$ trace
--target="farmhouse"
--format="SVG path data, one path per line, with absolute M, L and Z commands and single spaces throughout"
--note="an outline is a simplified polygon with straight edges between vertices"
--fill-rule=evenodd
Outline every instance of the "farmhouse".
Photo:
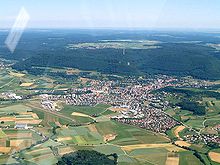
M 21 124 L 17 123 L 14 128 L 17 129 L 27 129 L 30 128 L 26 125 L 28 124 Z

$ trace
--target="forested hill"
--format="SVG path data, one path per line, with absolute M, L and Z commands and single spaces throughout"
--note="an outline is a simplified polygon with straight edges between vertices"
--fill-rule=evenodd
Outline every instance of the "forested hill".
M 30 30 L 25 32 L 14 53 L 12 54 L 8 51 L 5 45 L 0 45 L 0 57 L 19 61 L 13 66 L 14 69 L 21 70 L 25 70 L 36 74 L 44 72 L 31 66 L 69 67 L 77 68 L 83 70 L 92 70 L 104 73 L 113 73 L 129 75 L 152 73 L 179 75 L 183 76 L 188 75 L 203 79 L 220 79 L 220 37 L 218 37 L 218 33 L 180 32 L 139 31 L 105 30 Z M 0 43 L 4 43 L 4 39 L 7 37 L 8 32 L 0 32 Z M 68 45 L 77 45 L 76 48 L 71 49 Z M 148 49 L 148 46 L 153 47 Z
M 77 68 L 83 70 L 93 70 L 98 71 L 104 73 L 113 73 L 131 75 L 137 74 L 152 73 L 157 73 L 177 75 L 190 75 L 198 78 L 207 79 L 220 79 L 220 60 L 217 53 L 211 48 L 204 46 L 196 44 L 176 43 L 168 43 L 166 44 L 162 44 L 160 48 L 154 49 L 128 49 L 124 55 L 123 50 L 119 49 L 96 49 L 92 50 L 84 49 L 73 49 L 75 50 L 62 49 L 51 52 L 47 51 L 31 57 L 14 65 L 14 69 L 21 70 L 32 70 L 32 66 L 39 66 L 62 67 L 70 67 Z

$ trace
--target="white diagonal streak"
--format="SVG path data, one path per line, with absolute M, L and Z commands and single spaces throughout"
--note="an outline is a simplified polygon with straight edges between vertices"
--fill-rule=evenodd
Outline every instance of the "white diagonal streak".
M 29 14 L 27 12 L 24 7 L 22 7 L 13 26 L 10 32 L 5 41 L 5 43 L 8 48 L 11 52 L 12 53 L 14 52 L 19 41 L 25 29 L 30 18 Z

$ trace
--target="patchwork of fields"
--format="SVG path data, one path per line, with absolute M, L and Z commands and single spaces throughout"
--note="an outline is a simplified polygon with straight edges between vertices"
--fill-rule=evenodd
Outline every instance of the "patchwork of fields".
M 142 163 L 155 164 L 164 164 L 171 159 L 168 153 L 176 151 L 181 152 L 187 152 L 171 144 L 169 139 L 163 135 L 158 134 L 128 125 L 124 125 L 110 120 L 102 120 L 91 124 L 83 122 L 86 125 L 78 126 L 67 126 L 61 122 L 57 116 L 49 115 L 45 112 L 35 109 L 31 109 L 31 107 L 17 104 L 11 106 L 1 107 L 0 110 L 2 116 L 6 115 L 8 111 L 16 113 L 16 115 L 10 118 L 8 117 L 0 118 L 5 120 L 5 124 L 9 124 L 11 128 L 5 129 L 1 129 L 0 134 L 0 145 L 1 143 L 0 152 L 3 153 L 9 153 L 19 151 L 19 156 L 24 158 L 26 162 L 38 164 L 52 164 L 56 162 L 59 156 L 80 149 L 92 149 L 105 154 L 117 153 L 119 157 L 119 164 L 138 164 Z M 13 128 L 18 120 L 24 120 L 24 118 L 39 120 L 41 121 L 34 128 L 36 132 L 24 129 L 18 130 Z M 107 106 L 99 105 L 102 107 L 96 109 L 96 113 L 101 113 L 97 118 L 107 118 L 111 114 L 110 112 L 106 113 Z M 84 107 L 85 111 L 74 106 L 72 112 L 79 113 L 84 112 L 86 118 L 90 118 L 90 111 Z M 52 137 L 43 143 L 35 144 L 43 139 L 36 133 L 37 131 L 42 132 L 43 134 Z M 16 160 L 2 155 L 0 158 L 0 162 L 16 162 Z M 65 110 L 61 113 L 68 115 L 69 110 Z M 9 123 L 7 123 L 6 119 L 16 121 Z M 54 135 L 51 129 L 57 127 Z M 164 161 L 160 161 L 156 158 L 159 158 Z M 177 156 L 181 159 L 181 155 Z M 27 125 L 32 125 L 31 122 Z
M 112 120 L 109 118 L 127 110 L 126 108 L 114 108 L 109 105 L 99 104 L 95 106 L 74 106 L 61 104 L 59 99 L 57 102 L 60 106 L 62 110 L 58 112 L 54 112 L 43 109 L 40 103 L 40 98 L 37 94 L 36 97 L 30 99 L 14 101 L 12 100 L 2 101 L 0 105 L 0 164 L 9 163 L 20 163 L 20 162 L 32 164 L 46 165 L 55 164 L 62 155 L 75 151 L 84 149 L 93 150 L 106 154 L 118 153 L 118 165 L 137 165 L 141 164 L 158 165 L 191 165 L 190 162 L 196 165 L 200 165 L 201 161 L 195 156 L 194 152 L 183 148 L 187 147 L 193 150 L 197 150 L 207 163 L 211 162 L 215 165 L 219 162 L 219 150 L 213 150 L 202 144 L 190 144 L 184 140 L 184 136 L 192 134 L 191 128 L 202 133 L 217 134 L 213 127 L 219 124 L 220 101 L 214 98 L 203 98 L 203 103 L 207 105 L 207 116 L 197 116 L 187 110 L 169 108 L 165 112 L 182 123 L 163 134 L 156 133 L 129 125 L 123 124 Z M 40 89 L 47 90 L 55 89 L 60 92 L 63 92 L 73 84 L 68 82 L 65 84 L 57 83 L 52 77 L 39 77 L 13 71 L 5 71 L 0 72 L 0 92 L 14 88 L 16 95 L 24 95 L 33 94 Z M 85 86 L 88 80 L 81 79 Z M 1 95 L 0 98 L 5 98 L 5 95 Z

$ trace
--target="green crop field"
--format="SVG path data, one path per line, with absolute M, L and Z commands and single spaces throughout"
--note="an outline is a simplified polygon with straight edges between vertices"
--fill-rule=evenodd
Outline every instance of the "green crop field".
M 3 138 L 5 138 L 7 136 L 3 130 L 1 128 L 0 131 L 0 139 Z
M 103 145 L 101 146 L 95 146 L 94 149 L 95 150 L 102 153 L 107 154 L 107 155 L 113 153 L 117 153 L 119 155 L 123 155 L 124 153 L 124 152 L 120 147 L 112 145 Z
M 186 122 L 187 125 L 192 127 L 193 128 L 203 128 L 203 123 L 204 119 L 200 118 L 201 119 L 193 119 Z
M 68 48 L 73 49 L 80 49 L 84 48 L 88 49 L 90 48 L 101 49 L 106 48 L 123 49 L 152 49 L 159 48 L 159 46 L 155 46 L 159 43 L 158 41 L 140 40 L 102 40 L 102 42 L 94 43 L 88 43 L 74 44 L 70 44 L 68 47 Z
M 184 152 L 180 152 L 179 156 L 180 154 L 180 165 L 192 165 L 192 163 L 193 161 L 193 165 L 202 165 L 202 163 L 198 160 L 200 159 L 198 159 L 194 156 L 192 152 L 188 151 Z
M 57 159 L 51 152 L 50 154 L 46 154 L 39 156 L 37 156 L 31 159 L 27 159 L 26 157 L 26 159 L 28 163 L 28 164 L 33 163 L 33 164 L 42 165 L 53 164 L 57 163 Z
M 9 155 L 4 155 L 0 154 L 0 164 L 17 164 L 18 162 Z
M 117 137 L 110 143 L 121 145 L 137 144 L 144 143 L 164 143 L 169 142 L 169 140 L 163 136 L 149 131 L 138 128 L 132 126 L 126 125 L 112 121 L 110 121 L 106 122 L 96 123 L 96 126 L 101 135 L 112 134 L 117 134 Z
M 216 118 L 212 118 L 208 119 L 204 122 L 205 126 L 211 126 L 212 127 L 216 125 L 220 124 L 220 116 Z
M 71 144 L 71 143 L 80 144 L 89 144 L 91 145 L 103 143 L 103 137 L 97 132 L 91 132 L 86 126 L 82 126 L 80 127 L 76 127 L 65 129 L 62 128 L 58 129 L 57 128 L 57 132 L 56 136 L 59 140 L 59 138 L 71 137 L 73 139 L 71 140 L 66 140 L 66 143 Z
M 146 149 L 138 149 L 134 150 L 128 154 L 133 157 L 140 158 L 141 163 L 142 162 L 145 161 L 149 163 L 161 165 L 164 165 L 167 159 L 167 153 L 168 151 L 166 149 L 162 148 L 150 148 Z
M 71 117 L 74 119 L 76 123 L 80 123 L 81 124 L 93 122 L 94 120 L 88 117 L 75 116 Z
M 56 130 L 56 139 L 60 139 L 64 138 L 63 142 L 69 145 L 75 144 L 74 148 L 79 149 L 92 149 L 105 154 L 117 153 L 119 157 L 119 164 L 127 163 L 134 164 L 149 162 L 155 163 L 159 163 L 158 159 L 160 156 L 163 163 L 167 160 L 166 159 L 167 150 L 164 148 L 160 149 L 160 148 L 156 149 L 153 153 L 149 154 L 151 149 L 142 150 L 144 151 L 142 153 L 140 148 L 140 150 L 135 150 L 130 153 L 127 153 L 121 149 L 121 145 L 143 144 L 160 143 L 166 143 L 170 140 L 161 135 L 153 133 L 149 131 L 134 127 L 129 125 L 125 125 L 112 121 L 108 121 L 106 122 L 102 122 L 93 124 L 91 131 L 90 126 L 91 125 L 85 126 L 72 127 L 64 128 L 60 128 Z M 109 134 L 113 134 L 117 135 L 115 139 L 106 143 L 103 141 L 103 137 Z M 65 138 L 68 138 L 66 141 Z M 68 137 L 72 138 L 70 139 Z
M 21 104 L 17 104 L 17 105 L 8 106 L 3 108 L 0 108 L 0 112 L 10 113 L 23 112 L 31 111 L 31 108 L 30 108 L 26 106 Z
M 118 160 L 119 163 L 117 164 L 122 165 L 139 165 L 140 163 L 138 160 L 127 155 L 119 155 Z
M 25 152 L 25 157 L 29 159 L 31 158 L 40 156 L 46 154 L 50 154 L 51 153 L 51 149 L 48 147 L 47 149 L 46 147 L 44 148 L 34 147 L 36 148 L 32 148 L 32 149 Z

